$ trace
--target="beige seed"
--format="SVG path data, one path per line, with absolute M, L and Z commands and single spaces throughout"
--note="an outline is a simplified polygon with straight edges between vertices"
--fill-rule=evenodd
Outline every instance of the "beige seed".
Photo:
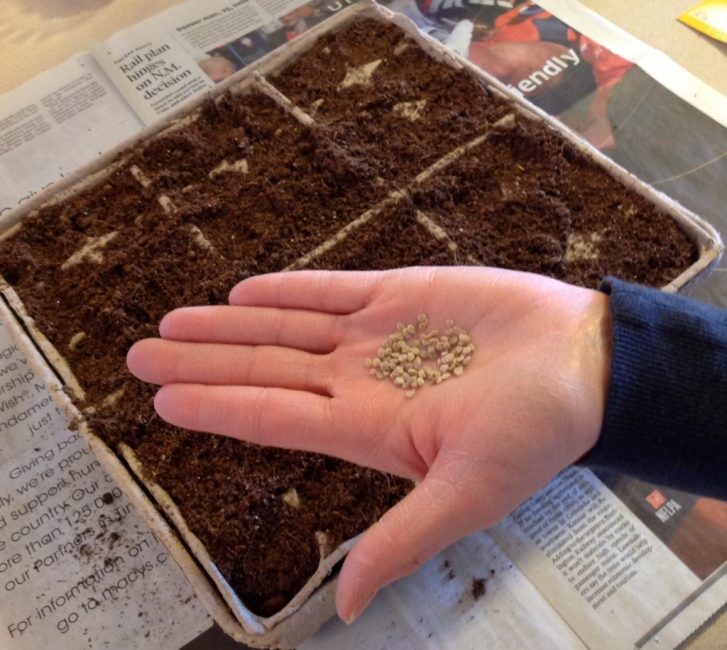
M 405 396 L 408 398 L 412 398 L 416 394 L 416 390 L 412 389 L 410 389 L 405 392 Z
M 458 366 L 454 368 L 453 373 L 456 376 L 462 376 L 464 372 L 464 368 L 462 366 Z

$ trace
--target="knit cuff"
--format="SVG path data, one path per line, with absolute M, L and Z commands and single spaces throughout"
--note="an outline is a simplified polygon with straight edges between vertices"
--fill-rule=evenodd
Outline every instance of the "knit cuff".
M 612 318 L 612 354 L 610 378 L 602 430 L 597 445 L 579 462 L 586 465 L 605 468 L 684 490 L 727 499 L 727 358 L 727 312 L 683 297 L 607 278 L 600 289 L 608 295 Z

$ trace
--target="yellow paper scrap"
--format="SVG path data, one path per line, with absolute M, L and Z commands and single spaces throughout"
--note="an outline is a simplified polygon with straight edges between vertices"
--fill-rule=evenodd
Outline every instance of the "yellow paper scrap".
M 680 16 L 679 20 L 685 24 L 717 40 L 727 43 L 727 0 L 706 0 L 699 3 Z

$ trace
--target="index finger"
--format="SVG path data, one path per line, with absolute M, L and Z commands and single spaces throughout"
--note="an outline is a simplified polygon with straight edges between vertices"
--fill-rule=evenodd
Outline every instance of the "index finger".
M 255 276 L 238 283 L 229 293 L 229 304 L 240 306 L 257 306 L 302 309 L 343 315 L 353 313 L 365 307 L 370 301 L 383 276 L 383 272 L 339 271 L 293 271 Z

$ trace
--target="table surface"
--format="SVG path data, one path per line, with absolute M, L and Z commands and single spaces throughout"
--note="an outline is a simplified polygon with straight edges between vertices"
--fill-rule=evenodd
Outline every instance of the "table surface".
M 123 28 L 176 4 L 177 0 L 33 0 L 3 0 L 3 22 L 0 26 L 0 59 L 3 63 L 3 73 L 0 79 L 0 95 L 43 71 L 56 65 Z M 647 44 L 664 52 L 676 62 L 723 94 L 727 96 L 727 46 L 703 35 L 676 21 L 677 16 L 696 4 L 696 0 L 580 0 L 584 4 Z M 727 636 L 727 611 L 723 608 L 722 615 L 683 646 L 692 650 L 724 649 Z

